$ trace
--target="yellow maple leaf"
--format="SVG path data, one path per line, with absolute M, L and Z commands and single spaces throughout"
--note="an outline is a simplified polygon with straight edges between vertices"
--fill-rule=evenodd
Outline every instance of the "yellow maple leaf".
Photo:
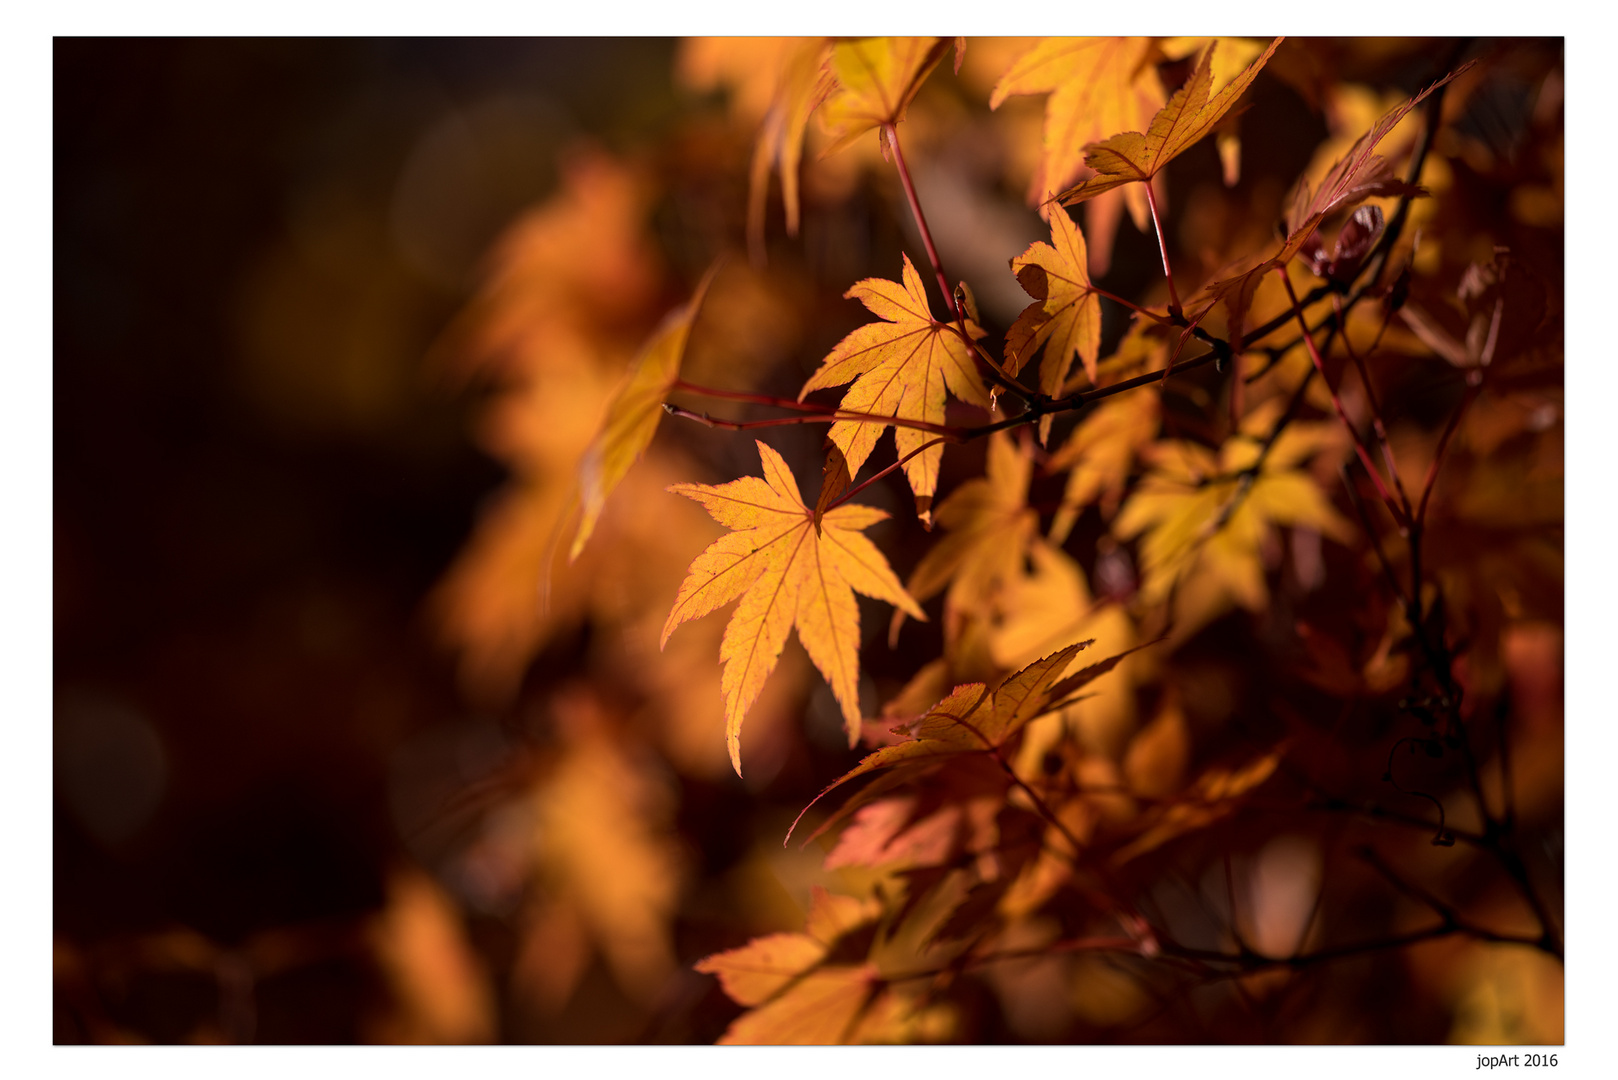
M 790 468 L 777 452 L 759 441 L 764 478 L 748 476 L 722 485 L 676 484 L 667 489 L 698 501 L 717 521 L 733 530 L 713 543 L 693 561 L 662 631 L 663 643 L 681 622 L 704 615 L 740 597 L 721 642 L 727 743 L 733 767 L 740 776 L 739 730 L 746 713 L 758 697 L 794 625 L 810 658 L 825 677 L 841 707 L 853 746 L 859 734 L 858 672 L 859 614 L 853 591 L 884 600 L 923 620 L 927 617 L 905 591 L 880 551 L 860 531 L 888 517 L 885 512 L 867 506 L 843 505 L 825 512 L 816 528 L 815 512 L 804 504 Z
M 1087 376 L 1095 382 L 1101 337 L 1101 302 L 1090 281 L 1084 235 L 1065 211 L 1053 210 L 1050 216 L 1052 243 L 1036 242 L 1009 263 L 1023 289 L 1036 300 L 1019 314 L 1006 337 L 1006 360 L 1011 374 L 1015 375 L 1039 347 L 1046 346 L 1040 372 L 1040 389 L 1049 396 L 1059 396 L 1076 352 L 1082 359 Z M 1041 441 L 1048 436 L 1049 416 L 1041 420 Z
M 879 278 L 862 279 L 845 294 L 845 299 L 859 299 L 871 312 L 884 320 L 857 328 L 836 345 L 800 391 L 799 401 L 814 390 L 853 382 L 839 406 L 848 411 L 940 424 L 945 420 L 946 389 L 967 402 L 990 408 L 988 393 L 977 370 L 973 352 L 951 326 L 933 320 L 921 276 L 905 254 L 901 283 Z M 833 424 L 828 435 L 844 454 L 850 475 L 857 474 L 885 426 L 871 422 L 841 421 Z M 924 520 L 929 519 L 931 500 L 936 488 L 943 447 L 937 445 L 911 457 L 903 466 Z M 934 436 L 915 428 L 895 427 L 895 441 L 900 457 L 915 451 Z M 968 319 L 967 332 L 975 338 L 985 333 Z
M 988 104 L 995 110 L 1011 95 L 1050 93 L 1046 101 L 1042 162 L 1034 183 L 1034 196 L 1041 204 L 1074 181 L 1083 165 L 1083 147 L 1118 132 L 1142 130 L 1163 101 L 1151 58 L 1152 39 L 1144 37 L 1048 37 L 1017 59 L 994 88 Z M 1147 211 L 1143 192 L 1131 188 L 1124 193 L 1137 224 L 1145 223 Z
M 1029 542 L 1037 530 L 1039 514 L 1025 502 L 1032 473 L 1032 461 L 1007 435 L 998 432 L 990 438 L 985 477 L 968 480 L 950 494 L 937 508 L 937 523 L 948 531 L 917 564 L 906 587 L 916 600 L 922 603 L 949 585 L 948 603 L 953 607 L 977 607 L 984 603 L 998 584 L 1016 577 Z
M 1246 418 L 1242 432 L 1226 441 L 1219 454 L 1191 442 L 1169 441 L 1156 444 L 1143 455 L 1153 465 L 1114 519 L 1113 532 L 1122 540 L 1140 536 L 1141 598 L 1149 604 L 1161 602 L 1175 592 L 1176 634 L 1183 635 L 1213 619 L 1233 602 L 1254 612 L 1263 609 L 1268 598 L 1261 547 L 1271 526 L 1305 526 L 1345 543 L 1351 535 L 1350 525 L 1333 508 L 1314 480 L 1297 466 L 1324 448 L 1340 443 L 1339 430 L 1332 424 L 1294 422 L 1285 427 L 1254 472 L 1262 444 L 1284 404 L 1275 398 Z
M 839 42 L 833 49 L 832 68 L 839 86 L 821 108 L 821 120 L 834 142 L 823 152 L 828 155 L 849 145 L 867 131 L 903 121 L 909 104 L 925 80 L 949 49 L 951 39 L 928 37 L 878 37 Z M 957 39 L 957 70 L 962 46 Z M 886 132 L 879 135 L 886 153 Z
M 663 413 L 662 403 L 678 379 L 690 329 L 717 268 L 717 263 L 703 278 L 689 302 L 672 312 L 653 336 L 632 366 L 628 377 L 608 407 L 601 431 L 580 461 L 581 518 L 570 552 L 570 559 L 576 559 L 594 530 L 607 495 L 613 490 L 651 442 Z
M 1077 203 L 1126 184 L 1150 181 L 1177 156 L 1212 131 L 1261 70 L 1284 38 L 1277 37 L 1251 65 L 1211 97 L 1213 46 L 1208 49 L 1188 80 L 1153 118 L 1145 132 L 1127 131 L 1086 146 L 1085 162 L 1098 174 L 1063 192 L 1058 198 L 1064 205 Z
M 1155 394 L 1125 393 L 1102 400 L 1053 455 L 1049 466 L 1051 470 L 1070 469 L 1064 494 L 1048 535 L 1054 544 L 1064 543 L 1082 508 L 1101 498 L 1107 514 L 1117 506 L 1136 455 L 1155 438 L 1159 426 L 1160 400 Z

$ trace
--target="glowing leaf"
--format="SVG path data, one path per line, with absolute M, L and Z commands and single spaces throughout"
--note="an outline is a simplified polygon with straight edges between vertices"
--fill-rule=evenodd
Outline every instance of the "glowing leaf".
M 570 559 L 576 559 L 594 530 L 606 498 L 650 444 L 663 414 L 663 401 L 677 380 L 690 331 L 705 293 L 717 269 L 717 264 L 703 277 L 690 301 L 670 314 L 632 366 L 627 380 L 609 405 L 601 431 L 579 463 L 582 492 L 581 520 L 570 551 Z
M 923 37 L 879 37 L 840 42 L 833 49 L 832 66 L 839 87 L 823 105 L 820 118 L 835 142 L 824 152 L 828 154 L 843 148 L 871 129 L 903 121 L 910 101 L 950 47 L 950 39 Z M 881 137 L 886 152 L 886 136 Z
M 1023 289 L 1036 300 L 1021 313 L 1007 334 L 1006 357 L 1008 370 L 1015 375 L 1041 345 L 1046 348 L 1040 371 L 1040 389 L 1050 397 L 1060 393 L 1076 352 L 1082 358 L 1087 376 L 1095 381 L 1101 337 L 1101 303 L 1090 282 L 1084 236 L 1065 211 L 1051 212 L 1052 243 L 1034 242 L 1024 253 L 1011 260 L 1011 267 Z M 1049 424 L 1043 422 L 1041 438 L 1046 436 Z
M 1054 193 L 1073 183 L 1083 165 L 1083 147 L 1118 132 L 1142 130 L 1163 100 L 1151 62 L 1152 41 L 1144 37 L 1047 37 L 1014 63 L 993 89 L 989 106 L 995 110 L 1010 95 L 1050 92 L 1045 109 L 1043 152 L 1033 192 L 1037 202 L 1045 203 Z M 1147 212 L 1143 193 L 1131 188 L 1125 191 L 1137 223 L 1144 223 Z
M 816 886 L 804 933 L 771 934 L 738 948 L 707 957 L 696 965 L 696 970 L 717 975 L 725 991 L 737 1002 L 752 1008 L 734 1021 L 719 1041 L 725 1044 L 821 1045 L 857 1042 L 909 1042 L 940 1039 L 946 1035 L 950 1020 L 912 986 L 888 984 L 883 972 L 912 970 L 930 954 L 940 955 L 919 939 L 959 902 L 960 890 L 940 897 L 903 927 L 891 926 L 864 950 L 869 955 L 861 962 L 829 962 L 835 950 L 840 956 L 850 948 L 850 934 L 890 917 L 879 902 L 830 894 Z M 947 957 L 961 951 L 958 946 L 941 954 Z
M 1211 98 L 1213 46 L 1207 51 L 1187 81 L 1152 120 L 1145 132 L 1128 131 L 1086 146 L 1085 162 L 1098 174 L 1057 196 L 1062 203 L 1072 205 L 1128 183 L 1150 181 L 1174 158 L 1212 131 L 1257 75 L 1283 39 L 1278 36 L 1255 61 Z
M 840 404 L 844 410 L 939 424 L 945 421 L 946 388 L 956 396 L 985 408 L 989 407 L 988 393 L 977 371 L 972 351 L 950 326 L 933 321 L 921 277 L 906 254 L 902 274 L 902 284 L 878 277 L 860 281 L 844 295 L 858 300 L 885 321 L 868 324 L 853 331 L 834 348 L 800 392 L 800 400 L 814 390 L 854 382 Z M 840 421 L 832 425 L 829 437 L 843 452 L 850 475 L 856 475 L 873 448 L 884 426 L 873 422 Z M 936 488 L 942 446 L 934 446 L 907 460 L 904 470 L 925 516 Z M 895 440 L 901 457 L 936 437 L 916 428 L 896 427 Z M 983 331 L 969 321 L 966 328 L 973 337 L 983 337 Z
M 817 530 L 813 511 L 802 502 L 794 476 L 778 452 L 758 442 L 765 477 L 745 477 L 723 485 L 675 484 L 668 489 L 701 503 L 716 520 L 734 530 L 716 541 L 693 561 L 662 632 L 663 643 L 681 622 L 704 615 L 741 596 L 741 603 L 727 625 L 721 644 L 727 743 L 733 767 L 740 776 L 739 731 L 745 714 L 759 696 L 794 624 L 811 659 L 826 678 L 843 711 L 852 746 L 859 733 L 858 674 L 859 614 L 853 591 L 890 602 L 920 620 L 926 616 L 905 591 L 880 552 L 860 531 L 888 517 L 884 511 L 846 504 L 823 513 Z
M 748 214 L 748 232 L 751 248 L 762 251 L 766 190 L 769 168 L 773 162 L 779 172 L 788 235 L 797 236 L 800 211 L 798 174 L 809 116 L 834 89 L 835 83 L 827 67 L 829 46 L 817 41 L 805 42 L 787 61 L 776 96 L 766 117 L 756 145 L 750 175 Z

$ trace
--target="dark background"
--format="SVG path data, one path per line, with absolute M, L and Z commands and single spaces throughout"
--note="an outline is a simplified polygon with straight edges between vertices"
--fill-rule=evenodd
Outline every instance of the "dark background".
M 257 1041 L 353 1041 L 376 975 L 340 948 L 346 920 L 382 904 L 384 869 L 401 850 L 386 791 L 389 759 L 410 736 L 464 719 L 447 654 L 437 646 L 422 604 L 502 475 L 464 436 L 474 402 L 432 375 L 422 359 L 474 279 L 478 254 L 511 214 L 552 190 L 556 146 L 584 132 L 607 144 L 632 138 L 669 106 L 672 41 L 56 40 L 54 50 L 54 938 L 99 971 L 123 956 L 128 977 L 80 990 L 58 978 L 55 1041 L 94 1040 L 112 1027 L 161 1041 L 182 1040 L 216 1009 L 214 980 L 191 973 L 156 974 L 124 955 L 152 934 L 183 924 L 225 949 L 286 924 L 332 925 L 333 955 L 257 986 Z

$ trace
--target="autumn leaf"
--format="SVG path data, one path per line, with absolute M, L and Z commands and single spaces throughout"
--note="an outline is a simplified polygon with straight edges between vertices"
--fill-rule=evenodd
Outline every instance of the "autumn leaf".
M 718 1042 L 722 1044 L 825 1045 L 844 1043 L 934 1041 L 942 1038 L 951 1026 L 948 1011 L 932 1005 L 915 985 L 890 984 L 884 975 L 903 970 L 932 955 L 947 959 L 961 949 L 928 949 L 920 940 L 961 896 L 942 895 L 912 921 L 914 927 L 880 927 L 858 963 L 842 955 L 863 929 L 888 920 L 881 902 L 831 894 L 816 885 L 804 932 L 772 934 L 697 962 L 695 970 L 716 975 L 728 996 L 751 1009 L 733 1022 Z
M 1178 587 L 1175 605 L 1176 633 L 1183 635 L 1213 618 L 1233 602 L 1252 611 L 1262 610 L 1268 598 L 1261 547 L 1272 526 L 1304 526 L 1346 543 L 1352 531 L 1300 464 L 1324 448 L 1339 445 L 1339 428 L 1327 423 L 1289 422 L 1258 464 L 1261 446 L 1284 404 L 1274 398 L 1244 420 L 1243 432 L 1226 441 L 1219 454 L 1187 441 L 1168 441 L 1156 444 L 1144 455 L 1152 467 L 1114 519 L 1113 532 L 1121 539 L 1140 537 L 1141 596 L 1147 604 L 1161 603 Z
M 904 121 L 908 106 L 927 77 L 949 50 L 951 39 L 924 37 L 880 37 L 838 42 L 834 47 L 831 61 L 838 87 L 821 107 L 821 120 L 833 140 L 822 156 L 841 150 L 869 130 Z M 880 136 L 885 156 L 888 152 L 885 132 Z M 957 70 L 963 45 L 957 40 Z
M 1163 100 L 1151 60 L 1152 39 L 1145 37 L 1048 37 L 1017 59 L 993 89 L 989 104 L 995 110 L 1011 95 L 1047 93 L 1041 161 L 1030 197 L 1041 205 L 1074 181 L 1083 166 L 1083 147 L 1118 132 L 1144 129 Z M 1148 213 L 1143 191 L 1131 188 L 1119 194 L 1128 201 L 1135 222 L 1143 227 Z
M 1014 376 L 1041 346 L 1046 347 L 1040 371 L 1040 389 L 1048 396 L 1059 396 L 1076 352 L 1092 382 L 1096 379 L 1101 336 L 1101 302 L 1090 281 L 1084 236 L 1066 212 L 1051 212 L 1052 244 L 1037 242 L 1011 261 L 1011 267 L 1023 289 L 1036 300 L 1022 311 L 1006 336 L 1006 359 L 1009 372 Z M 1041 418 L 1041 440 L 1048 436 L 1049 418 Z
M 874 314 L 886 321 L 867 324 L 851 332 L 831 351 L 800 392 L 799 401 L 814 390 L 854 382 L 839 405 L 843 410 L 941 425 L 945 419 L 946 388 L 957 397 L 988 409 L 990 405 L 987 391 L 978 373 L 973 352 L 951 326 L 933 320 L 921 277 L 906 254 L 900 283 L 878 278 L 862 279 L 845 294 L 845 299 L 858 299 Z M 844 454 L 850 475 L 858 474 L 884 427 L 879 423 L 841 420 L 833 424 L 828 435 Z M 925 521 L 937 483 L 942 446 L 934 446 L 909 459 L 903 467 Z M 916 428 L 896 427 L 895 440 L 899 456 L 909 455 L 935 436 Z M 966 331 L 976 339 L 985 333 L 969 320 Z
M 679 378 L 681 364 L 692 325 L 708 287 L 718 268 L 717 264 L 706 273 L 689 301 L 669 315 L 633 364 L 626 381 L 608 407 L 601 431 L 586 451 L 580 463 L 581 518 L 570 552 L 570 560 L 576 559 L 593 532 L 606 499 L 651 442 L 663 413 L 662 403 Z
M 1254 79 L 1284 38 L 1277 37 L 1253 63 L 1211 97 L 1213 46 L 1208 49 L 1186 83 L 1154 117 L 1145 132 L 1128 131 L 1086 146 L 1085 162 L 1098 174 L 1061 193 L 1056 199 L 1069 206 L 1126 184 L 1150 181 L 1177 156 L 1212 131 Z
M 1032 459 L 1005 433 L 996 433 L 989 441 L 986 477 L 965 481 L 938 506 L 936 520 L 947 532 L 920 561 L 906 586 L 917 602 L 924 602 L 948 585 L 952 605 L 976 606 L 984 602 L 999 583 L 1011 580 L 1018 573 L 1029 542 L 1038 529 L 1038 514 L 1025 503 L 1032 474 Z
M 1072 659 L 1094 641 L 1074 643 L 1033 663 L 1005 679 L 992 693 L 983 682 L 958 685 L 920 719 L 910 739 L 878 749 L 828 786 L 805 808 L 804 813 L 828 794 L 854 778 L 895 766 L 919 775 L 962 755 L 997 754 L 1026 724 L 1118 664 L 1123 654 L 1087 667 L 1064 679 L 1061 675 Z
M 740 596 L 742 601 L 727 625 L 721 644 L 727 743 L 733 767 L 740 776 L 739 730 L 745 715 L 759 695 L 794 625 L 810 658 L 826 678 L 843 711 L 852 746 L 859 733 L 858 676 L 859 616 L 854 591 L 894 604 L 920 620 L 926 616 L 901 586 L 882 554 L 860 531 L 889 516 L 874 508 L 847 504 L 825 512 L 816 529 L 815 514 L 801 499 L 795 477 L 777 452 L 759 441 L 764 477 L 745 477 L 722 485 L 676 484 L 668 489 L 701 503 L 715 519 L 732 530 L 695 558 L 662 631 L 663 643 L 680 623 L 709 613 Z
M 762 252 L 766 187 L 769 168 L 773 162 L 780 176 L 788 236 L 797 236 L 800 216 L 799 173 L 805 132 L 810 115 L 834 89 L 834 80 L 827 68 L 827 46 L 819 41 L 804 44 L 787 62 L 777 96 L 766 118 L 755 149 L 750 175 L 748 214 L 748 233 L 751 249 Z
M 1061 549 L 1036 538 L 1025 554 L 1033 572 L 1013 576 L 995 598 L 990 650 L 995 660 L 1007 668 L 1019 666 L 1068 640 L 1093 639 L 1109 650 L 1131 650 L 1139 643 L 1135 624 L 1119 603 L 1093 597 L 1080 566 Z M 1076 733 L 1088 751 L 1111 753 L 1135 719 L 1135 695 L 1129 687 L 1142 680 L 1144 657 L 1133 657 L 1095 694 L 1030 725 L 1016 763 L 1023 768 L 1035 768 L 1041 756 L 1060 738 Z
M 1107 517 L 1116 508 L 1137 455 L 1152 442 L 1158 431 L 1160 406 L 1157 394 L 1118 394 L 1102 400 L 1051 457 L 1050 471 L 1070 470 L 1061 504 L 1050 527 L 1049 538 L 1055 544 L 1064 543 L 1082 508 L 1100 499 Z
M 1251 39 L 1236 37 L 1180 37 L 1161 40 L 1158 47 L 1168 60 L 1180 60 L 1212 45 L 1220 46 L 1214 51 L 1211 75 L 1213 83 L 1224 84 L 1234 79 L 1263 51 L 1264 45 Z M 1238 182 L 1240 174 L 1240 140 L 1233 121 L 1221 125 L 1216 134 L 1216 142 L 1221 162 L 1225 187 L 1232 187 Z
M 1247 312 L 1264 275 L 1286 265 L 1310 244 L 1319 225 L 1331 213 L 1351 208 L 1371 197 L 1425 194 L 1424 190 L 1395 177 L 1387 160 L 1372 151 L 1419 102 L 1472 66 L 1468 63 L 1387 113 L 1353 144 L 1313 189 L 1300 181 L 1290 198 L 1284 224 L 1287 236 L 1274 255 L 1262 260 L 1251 259 L 1206 286 L 1202 292 L 1207 301 L 1204 312 L 1219 302 L 1225 304 L 1233 347 L 1240 351 Z

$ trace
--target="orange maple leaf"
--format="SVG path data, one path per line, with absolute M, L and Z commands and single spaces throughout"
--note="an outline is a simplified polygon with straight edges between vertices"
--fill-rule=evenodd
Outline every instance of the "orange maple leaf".
M 826 678 L 843 711 L 852 747 L 859 734 L 858 673 L 859 616 L 854 591 L 889 602 L 921 620 L 926 616 L 900 584 L 883 555 L 860 531 L 889 516 L 871 506 L 845 505 L 824 512 L 816 528 L 815 513 L 802 501 L 794 475 L 777 452 L 759 441 L 764 478 L 748 476 L 722 485 L 676 484 L 667 489 L 701 503 L 714 519 L 734 530 L 713 543 L 693 561 L 662 632 L 663 644 L 680 623 L 713 611 L 740 596 L 742 601 L 728 622 L 721 644 L 727 743 L 733 767 L 740 776 L 739 732 L 744 717 L 759 695 L 794 625 L 810 658 Z
M 670 313 L 632 365 L 627 378 L 607 408 L 601 431 L 584 453 L 579 466 L 582 505 L 580 523 L 570 550 L 570 561 L 577 558 L 593 532 L 606 498 L 652 441 L 663 413 L 662 403 L 677 382 L 690 330 L 708 287 L 718 268 L 717 264 L 706 273 L 689 302 Z
M 822 798 L 849 781 L 880 769 L 896 767 L 919 776 L 963 755 L 996 755 L 1032 720 L 1065 704 L 1077 691 L 1117 666 L 1134 648 L 1088 666 L 1064 678 L 1062 674 L 1077 653 L 1095 642 L 1089 640 L 1075 643 L 1032 663 L 1007 678 L 991 692 L 983 682 L 960 685 L 921 718 L 910 739 L 877 749 L 819 793 L 800 814 L 798 820 Z M 853 808 L 851 803 L 840 814 Z
M 1014 376 L 1038 348 L 1046 346 L 1040 373 L 1040 389 L 1049 396 L 1059 396 L 1076 352 L 1093 384 L 1096 379 L 1101 337 L 1101 302 L 1090 281 L 1084 235 L 1065 211 L 1053 210 L 1050 216 L 1052 243 L 1036 242 L 1009 263 L 1023 289 L 1036 300 L 1021 312 L 1006 336 L 1006 366 Z M 1048 436 L 1050 417 L 1041 420 L 1041 440 Z
M 964 947 L 928 948 L 919 939 L 933 927 L 895 928 L 878 901 L 831 894 L 816 885 L 804 933 L 775 933 L 698 961 L 694 970 L 717 975 L 726 994 L 751 1010 L 734 1020 L 719 1043 L 818 1045 L 843 1043 L 936 1041 L 951 1029 L 949 1011 L 932 1004 L 914 981 L 889 982 L 888 975 L 915 967 L 917 961 L 931 956 L 945 962 Z M 856 932 L 879 923 L 877 934 L 860 961 L 851 964 L 846 956 Z M 940 910 L 946 915 L 964 896 L 963 889 L 932 903 L 933 909 L 911 923 L 937 922 Z
M 1045 109 L 1043 152 L 1031 197 L 1040 204 L 1074 181 L 1083 165 L 1083 147 L 1115 133 L 1143 129 L 1163 100 L 1150 59 L 1153 41 L 1145 37 L 1048 37 L 1017 59 L 992 90 L 989 107 L 996 110 L 1008 96 L 1049 92 Z M 1137 224 L 1144 225 L 1147 213 L 1143 192 L 1128 188 L 1124 193 Z
M 1126 184 L 1150 181 L 1177 156 L 1212 131 L 1261 70 L 1284 38 L 1277 37 L 1252 64 L 1211 98 L 1213 45 L 1203 56 L 1189 79 L 1156 115 L 1145 132 L 1128 131 L 1086 146 L 1085 162 L 1098 174 L 1056 196 L 1061 203 L 1072 205 Z
M 871 129 L 901 122 L 921 85 L 949 49 L 950 39 L 927 37 L 878 37 L 839 42 L 833 50 L 832 67 L 839 87 L 821 107 L 821 121 L 834 141 L 821 156 L 843 149 Z M 957 38 L 955 68 L 958 72 L 965 42 Z M 886 130 L 879 134 L 885 156 L 888 152 Z
M 835 89 L 835 81 L 828 68 L 828 45 L 811 41 L 795 52 L 787 61 L 776 96 L 765 118 L 751 165 L 747 222 L 750 248 L 757 254 L 763 250 L 765 199 L 770 165 L 774 163 L 779 173 L 788 235 L 797 236 L 800 212 L 798 174 L 809 117 Z
M 973 352 L 952 326 L 933 320 L 921 277 L 906 254 L 900 283 L 878 278 L 863 279 L 845 293 L 845 299 L 857 299 L 886 322 L 871 323 L 852 331 L 830 352 L 800 392 L 799 401 L 816 389 L 854 382 L 841 401 L 842 410 L 937 424 L 945 421 L 946 386 L 957 397 L 989 409 L 989 395 L 977 371 Z M 850 475 L 858 474 L 885 425 L 858 421 L 840 421 L 833 424 L 828 435 L 843 453 Z M 929 520 L 931 500 L 936 488 L 943 447 L 937 445 L 911 457 L 903 466 L 924 520 Z M 896 448 L 901 457 L 915 451 L 934 436 L 915 428 L 895 427 Z M 967 333 L 982 338 L 984 331 L 967 319 Z

